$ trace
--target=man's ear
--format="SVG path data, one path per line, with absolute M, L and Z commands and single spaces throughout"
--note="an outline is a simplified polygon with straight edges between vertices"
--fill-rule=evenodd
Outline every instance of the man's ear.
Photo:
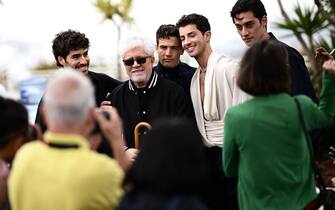
M 261 20 L 261 25 L 264 26 L 265 29 L 267 29 L 267 17 L 268 16 L 264 15 Z
M 154 56 L 151 56 L 150 59 L 152 63 L 153 64 L 154 64 L 155 58 Z
M 41 109 L 40 107 L 42 121 L 43 121 L 46 127 L 47 130 L 48 128 L 48 120 L 46 116 L 46 111 L 44 107 L 43 102 L 41 107 Z
M 207 42 L 208 41 L 209 43 L 211 36 L 211 31 L 206 31 L 204 34 L 204 36 Z
M 60 56 L 58 56 L 57 59 L 59 63 L 63 66 L 67 63 L 66 62 L 64 58 Z
M 90 108 L 87 118 L 85 122 L 85 126 L 84 126 L 88 132 L 87 131 L 87 136 L 91 135 L 92 130 L 94 129 L 95 123 L 96 121 L 94 116 L 95 108 Z

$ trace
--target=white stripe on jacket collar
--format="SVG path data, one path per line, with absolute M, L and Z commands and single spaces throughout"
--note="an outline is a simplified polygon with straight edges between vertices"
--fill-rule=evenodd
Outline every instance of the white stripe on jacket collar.
M 157 83 L 158 76 L 156 72 L 154 71 L 153 70 L 153 75 L 148 82 L 149 85 L 145 88 L 148 89 L 155 87 Z M 130 90 L 134 91 L 134 87 L 130 79 L 128 82 L 128 86 Z

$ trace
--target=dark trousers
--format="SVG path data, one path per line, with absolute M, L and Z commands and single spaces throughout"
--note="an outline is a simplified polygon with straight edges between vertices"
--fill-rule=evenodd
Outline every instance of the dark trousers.
M 226 177 L 223 171 L 222 164 L 222 147 L 211 147 L 206 149 L 206 153 L 210 172 L 210 180 L 205 197 L 208 206 L 210 210 L 238 210 L 237 191 L 237 177 L 230 178 Z

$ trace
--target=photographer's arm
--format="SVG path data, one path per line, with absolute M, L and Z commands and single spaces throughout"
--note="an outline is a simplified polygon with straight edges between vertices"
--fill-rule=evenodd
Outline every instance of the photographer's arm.
M 106 106 L 101 108 L 110 114 L 110 119 L 108 120 L 104 117 L 100 111 L 95 111 L 94 115 L 96 119 L 100 126 L 100 128 L 103 134 L 110 144 L 115 158 L 123 169 L 125 171 L 127 171 L 130 165 L 130 163 L 127 158 L 124 150 L 125 146 L 122 136 L 122 123 L 120 118 L 116 110 L 116 109 L 111 106 Z

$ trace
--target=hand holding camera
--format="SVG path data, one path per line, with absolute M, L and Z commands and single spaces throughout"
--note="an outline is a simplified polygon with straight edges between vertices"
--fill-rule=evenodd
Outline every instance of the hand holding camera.
M 96 122 L 97 127 L 94 129 L 96 129 L 100 132 L 108 139 L 117 137 L 122 136 L 122 123 L 116 109 L 111 106 L 104 106 L 106 107 L 102 107 L 95 111 L 94 115 Z
M 95 124 L 93 129 L 91 133 L 94 134 L 101 133 L 101 131 L 99 123 L 96 121 L 95 120 Z M 110 116 L 109 112 L 102 110 L 98 110 L 98 112 L 102 112 L 101 113 L 104 117 L 106 120 L 110 120 Z
M 122 136 L 123 129 L 122 124 L 122 122 L 118 114 L 116 109 L 111 106 L 104 106 L 94 112 L 94 117 L 97 122 L 98 126 L 99 124 L 99 129 L 111 146 L 114 156 L 114 158 L 118 161 L 120 166 L 125 170 L 129 169 L 130 163 L 128 159 L 126 158 L 124 150 L 125 146 Z

